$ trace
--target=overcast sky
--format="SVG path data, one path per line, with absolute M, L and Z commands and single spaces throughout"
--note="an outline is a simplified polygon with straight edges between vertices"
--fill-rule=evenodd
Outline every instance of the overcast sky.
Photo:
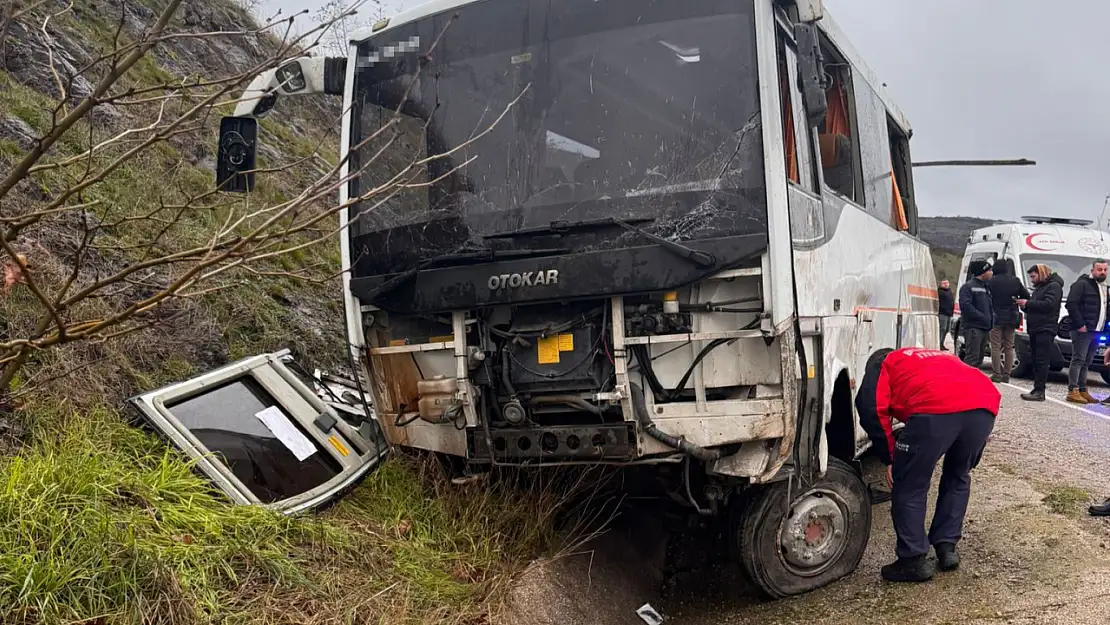
M 1036 167 L 919 169 L 915 171 L 916 196 L 923 215 L 969 215 L 1011 220 L 1029 214 L 1099 218 L 1110 184 L 1107 154 L 1110 150 L 1110 126 L 1107 122 L 1110 82 L 1106 78 L 1105 61 L 1110 58 L 1110 38 L 1105 36 L 1105 25 L 1110 19 L 1110 2 L 1088 0 L 1072 3 L 1055 3 L 1038 0 L 931 0 L 922 3 L 900 0 L 825 0 L 831 14 L 910 119 L 915 132 L 910 146 L 914 160 L 985 158 L 1031 158 L 1038 162 Z M 265 0 L 266 9 L 294 10 L 319 6 L 323 0 Z M 386 15 L 420 0 L 386 0 Z

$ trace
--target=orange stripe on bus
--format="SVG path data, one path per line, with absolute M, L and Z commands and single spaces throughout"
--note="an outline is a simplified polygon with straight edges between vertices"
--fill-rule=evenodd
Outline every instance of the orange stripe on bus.
M 917 285 L 909 285 L 907 288 L 909 294 L 932 299 L 939 299 L 937 290 L 924 287 Z

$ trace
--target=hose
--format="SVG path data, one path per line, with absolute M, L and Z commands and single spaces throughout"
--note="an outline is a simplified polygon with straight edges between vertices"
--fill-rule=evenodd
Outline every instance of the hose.
M 502 362 L 501 380 L 505 391 L 511 398 L 517 398 L 517 393 L 512 383 L 510 375 L 510 354 L 507 344 L 502 346 L 501 350 Z
M 633 407 L 636 418 L 643 430 L 654 439 L 672 448 L 683 452 L 690 456 L 707 463 L 717 460 L 723 456 L 720 450 L 704 448 L 689 442 L 684 438 L 660 431 L 651 419 L 646 406 L 643 392 L 637 384 L 630 383 Z

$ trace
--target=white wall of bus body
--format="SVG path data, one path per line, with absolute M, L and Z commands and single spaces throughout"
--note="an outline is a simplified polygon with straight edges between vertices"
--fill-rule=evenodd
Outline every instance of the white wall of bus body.
M 341 209 L 339 213 L 339 234 L 341 250 L 341 283 L 348 347 L 355 362 L 362 362 L 362 352 L 365 346 L 362 319 L 361 303 L 350 290 L 352 259 L 352 253 L 348 225 L 351 219 L 351 212 L 347 207 L 349 196 L 349 186 L 342 183 L 339 187 L 339 198 Z M 351 45 L 344 84 L 343 109 L 340 142 L 340 179 L 345 180 L 349 174 L 349 154 L 353 95 L 355 78 L 357 46 Z
M 854 316 L 862 309 L 913 309 L 911 289 L 935 290 L 936 282 L 928 246 L 917 239 L 894 229 L 848 201 L 837 198 L 843 205 L 834 233 L 824 244 L 814 248 L 794 251 L 798 279 L 800 316 L 806 317 Z M 917 312 L 927 312 L 919 303 Z
M 778 334 L 795 313 L 791 253 L 792 249 L 787 181 L 783 173 L 786 168 L 784 146 L 784 129 L 780 111 L 781 107 L 778 76 L 775 11 L 772 0 L 755 0 L 755 29 L 762 123 L 767 206 L 768 250 L 763 269 L 769 289 L 765 296 L 765 309 L 771 312 L 770 324 Z M 773 150 L 767 146 L 777 146 Z
M 826 470 L 829 453 L 829 440 L 827 428 L 832 420 L 833 398 L 840 375 L 846 372 L 849 379 L 859 381 L 862 377 L 863 372 L 856 356 L 859 332 L 857 318 L 849 316 L 824 317 L 820 320 L 821 344 L 821 366 L 823 394 L 822 401 L 824 419 L 819 446 L 819 466 L 822 473 Z M 861 427 L 853 405 L 851 412 L 856 453 L 866 449 L 868 438 Z

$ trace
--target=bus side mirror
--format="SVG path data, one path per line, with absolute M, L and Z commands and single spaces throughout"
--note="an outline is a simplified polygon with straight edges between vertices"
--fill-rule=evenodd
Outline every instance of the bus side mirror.
M 795 39 L 798 47 L 798 72 L 799 88 L 803 97 L 807 120 L 811 126 L 818 126 L 825 117 L 828 106 L 825 88 L 824 71 L 817 25 L 808 23 L 797 23 L 794 28 Z
M 253 190 L 256 165 L 257 133 L 257 120 L 253 118 L 228 116 L 221 119 L 217 161 L 216 184 L 218 190 L 233 193 L 247 193 Z

